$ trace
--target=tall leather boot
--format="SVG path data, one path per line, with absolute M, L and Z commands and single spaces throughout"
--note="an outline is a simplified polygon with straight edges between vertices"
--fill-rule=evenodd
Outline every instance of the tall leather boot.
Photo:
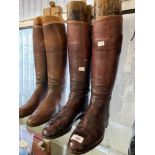
M 33 34 L 33 48 L 35 65 L 36 79 L 36 87 L 32 95 L 28 101 L 23 105 L 19 108 L 19 118 L 22 118 L 27 116 L 33 113 L 34 111 L 38 106 L 40 102 L 44 97 L 47 90 L 47 80 L 46 57 L 45 48 L 44 43 L 43 30 L 41 19 L 41 17 L 38 17 L 34 19 Z
M 68 18 L 67 29 L 68 37 L 67 35 L 68 47 L 69 62 L 70 78 L 70 93 L 69 98 L 65 106 L 66 107 L 63 107 L 61 111 L 54 116 L 52 118 L 47 124 L 44 129 L 42 133 L 44 137 L 51 139 L 59 137 L 65 134 L 71 130 L 72 126 L 75 121 L 83 116 L 88 104 L 89 95 L 90 71 L 90 60 L 91 56 L 90 43 L 90 26 L 87 21 L 87 9 L 89 10 L 87 7 L 86 3 L 78 1 L 71 1 L 71 2 L 67 4 Z
M 108 15 L 106 16 L 101 16 L 96 18 L 93 22 L 93 35 L 92 42 L 93 46 L 92 57 L 92 66 L 91 85 L 92 87 L 91 92 L 91 98 L 89 106 L 87 111 L 85 115 L 72 134 L 68 143 L 68 148 L 71 153 L 76 154 L 83 154 L 91 150 L 97 146 L 103 139 L 105 130 L 108 124 L 109 112 L 109 105 L 114 84 L 118 65 L 119 57 L 121 51 L 122 37 L 122 15 Z
M 63 96 L 63 94 L 65 83 L 66 60 L 67 52 L 66 47 L 67 49 L 67 42 L 66 37 L 65 26 L 62 19 L 58 17 L 54 16 L 45 16 L 42 18 L 43 26 L 44 39 L 46 51 L 47 66 L 48 78 L 48 90 L 46 95 L 44 99 L 39 105 L 38 107 L 29 118 L 27 122 L 27 125 L 32 127 L 37 126 L 38 126 L 45 123 L 50 120 L 51 116 L 55 113 L 59 111 L 61 107 L 61 100 Z

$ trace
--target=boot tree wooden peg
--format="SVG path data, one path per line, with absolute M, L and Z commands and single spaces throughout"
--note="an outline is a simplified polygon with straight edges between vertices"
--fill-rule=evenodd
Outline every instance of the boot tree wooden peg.
M 50 0 L 49 5 L 50 3 L 50 8 L 44 8 L 43 11 L 43 16 L 54 16 L 58 17 L 62 19 L 62 15 L 63 11 L 62 7 L 58 6 L 55 5 L 55 2 Z

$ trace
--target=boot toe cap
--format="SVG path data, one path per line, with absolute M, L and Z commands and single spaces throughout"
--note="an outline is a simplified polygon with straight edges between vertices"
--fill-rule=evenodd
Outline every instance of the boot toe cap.
M 71 153 L 76 154 L 80 154 L 84 152 L 85 148 L 83 144 L 76 141 L 70 140 L 67 147 L 68 147 L 68 149 Z
M 73 133 L 68 143 L 68 149 L 71 153 L 76 154 L 84 154 L 93 149 L 101 142 L 102 138 L 103 137 L 98 136 L 94 136 L 96 135 L 91 133 L 91 132 L 84 130 L 76 129 Z
M 55 136 L 56 133 L 56 129 L 55 128 L 51 128 L 50 126 L 50 128 L 46 126 L 45 126 L 43 130 L 42 135 L 47 138 L 51 138 Z
M 68 143 L 68 147 L 67 145 L 69 151 L 74 154 L 83 154 L 87 148 L 88 144 L 87 146 L 88 143 L 87 138 L 87 133 L 79 131 L 80 132 L 74 131 Z
M 42 132 L 42 135 L 45 137 L 50 137 L 49 131 L 45 128 L 44 128 Z
M 27 121 L 27 125 L 31 127 L 34 127 L 42 125 L 50 120 L 50 113 L 45 112 L 40 110 L 41 109 L 37 109 L 32 113 L 31 117 L 30 115 Z
M 54 128 L 54 130 L 49 130 L 46 128 L 44 128 L 42 134 L 45 138 L 54 139 L 58 137 L 60 136 L 57 136 L 57 132 Z
M 60 133 L 64 130 L 60 130 L 63 128 L 61 126 L 56 124 L 56 122 L 52 124 L 50 123 L 52 122 L 48 122 L 44 128 L 42 134 L 44 137 L 52 139 L 52 138 L 56 138 L 59 137 Z
M 33 114 L 30 116 L 29 117 L 26 123 L 26 124 L 31 127 L 39 126 L 39 125 L 43 124 L 41 120 L 40 116 L 37 115 L 37 114 Z
M 27 121 L 26 124 L 31 127 L 35 126 L 36 124 L 36 122 L 34 118 L 30 116 Z

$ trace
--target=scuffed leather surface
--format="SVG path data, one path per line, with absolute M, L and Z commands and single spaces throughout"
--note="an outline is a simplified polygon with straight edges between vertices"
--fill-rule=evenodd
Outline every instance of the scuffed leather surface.
M 52 138 L 56 138 L 64 134 L 70 129 L 77 118 L 83 116 L 84 112 L 87 107 L 89 95 L 90 64 L 91 53 L 90 46 L 90 39 L 89 32 L 90 28 L 88 23 L 82 22 L 70 22 L 72 23 L 68 23 L 68 37 L 67 35 L 68 43 L 69 67 L 70 71 L 70 82 L 71 84 L 70 89 L 70 93 L 68 101 L 66 104 L 59 113 L 52 117 L 52 118 L 45 127 L 43 131 L 43 135 L 46 137 Z M 86 71 L 79 71 L 79 67 L 84 67 Z
M 84 138 L 84 142 L 80 143 L 74 140 L 69 139 L 68 148 L 74 153 L 85 153 L 92 149 L 100 143 L 104 136 L 104 131 L 108 124 L 109 112 L 109 104 L 113 87 L 115 81 L 120 52 L 121 52 L 122 36 L 122 16 L 107 16 L 107 17 L 93 23 L 93 38 L 92 45 L 93 43 L 92 60 L 92 69 L 91 82 L 92 86 L 91 93 L 91 98 L 89 106 L 87 111 L 84 117 L 75 130 L 72 135 L 76 134 Z M 104 46 L 98 46 L 98 41 L 104 41 Z
M 22 118 L 27 116 L 33 113 L 36 108 L 37 108 L 40 102 L 44 97 L 47 89 L 47 71 L 46 67 L 47 67 L 46 61 L 46 57 L 43 33 L 43 28 L 40 24 L 40 20 L 41 20 L 38 16 L 35 20 L 34 18 L 34 23 L 35 23 L 33 27 L 33 45 L 34 59 L 35 65 L 36 83 L 36 87 L 32 95 L 28 101 L 23 105 L 19 108 L 19 117 Z M 37 24 L 39 25 L 36 25 Z
M 66 50 L 67 43 L 66 42 L 66 38 L 65 25 L 61 23 L 53 23 L 51 24 L 47 24 L 43 26 L 44 39 L 46 51 L 47 66 L 48 78 L 48 91 L 46 96 L 43 101 L 42 101 L 38 107 L 29 118 L 27 122 L 28 126 L 37 126 L 45 123 L 50 120 L 50 119 L 54 113 L 59 111 L 61 107 L 60 102 L 63 94 L 65 82 L 65 80 L 66 60 L 67 53 Z

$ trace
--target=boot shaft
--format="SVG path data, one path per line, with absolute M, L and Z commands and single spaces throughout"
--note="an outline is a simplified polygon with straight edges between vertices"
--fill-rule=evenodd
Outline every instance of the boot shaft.
M 64 86 L 65 78 L 66 64 L 67 52 L 66 50 L 67 46 L 67 42 L 66 35 L 65 26 L 62 22 L 62 20 L 57 17 L 51 16 L 46 16 L 42 18 L 43 23 L 43 27 L 44 39 L 46 50 L 47 65 L 48 77 L 48 86 L 61 92 Z
M 71 91 L 73 94 L 78 93 L 78 95 L 87 94 L 89 91 L 90 68 L 91 58 L 91 43 L 90 36 L 90 25 L 87 20 L 91 18 L 90 17 L 88 13 L 89 9 L 85 2 L 81 1 L 70 1 L 67 5 L 67 10 L 68 14 L 67 15 L 68 20 L 67 25 L 67 30 L 68 34 L 67 35 L 68 47 L 69 65 L 70 73 Z
M 36 79 L 36 83 L 46 83 L 47 81 L 47 71 L 46 54 L 44 42 L 43 29 L 42 25 L 42 21 L 41 17 L 38 17 L 34 19 L 33 34 L 33 45 L 34 59 L 35 65 Z
M 106 16 L 102 18 L 102 19 L 94 21 L 93 26 L 93 43 L 92 62 L 92 88 L 96 87 L 97 88 L 92 90 L 96 93 L 97 90 L 103 93 L 111 93 L 115 80 L 117 69 L 119 57 L 121 51 L 122 37 L 122 16 Z
M 107 127 L 108 123 L 109 113 L 109 105 L 113 88 L 115 81 L 119 59 L 120 51 L 121 53 L 122 37 L 122 17 L 121 15 L 119 16 L 105 16 L 93 22 L 93 36 L 92 43 L 93 47 L 92 56 L 92 62 L 91 83 L 92 86 L 91 93 L 90 107 L 88 111 L 87 118 L 91 118 L 92 113 L 94 115 L 94 119 L 98 119 L 102 124 L 102 128 L 103 128 Z M 92 106 L 94 110 L 93 112 L 92 110 Z
M 71 81 L 76 81 L 78 77 L 78 81 L 80 82 L 84 82 L 87 81 L 89 75 L 90 69 L 90 62 L 91 54 L 90 47 L 89 30 L 89 26 L 87 23 L 83 22 L 77 22 L 73 21 L 75 22 L 68 22 L 68 28 L 67 26 L 68 36 L 68 53 L 69 59 L 70 75 Z

